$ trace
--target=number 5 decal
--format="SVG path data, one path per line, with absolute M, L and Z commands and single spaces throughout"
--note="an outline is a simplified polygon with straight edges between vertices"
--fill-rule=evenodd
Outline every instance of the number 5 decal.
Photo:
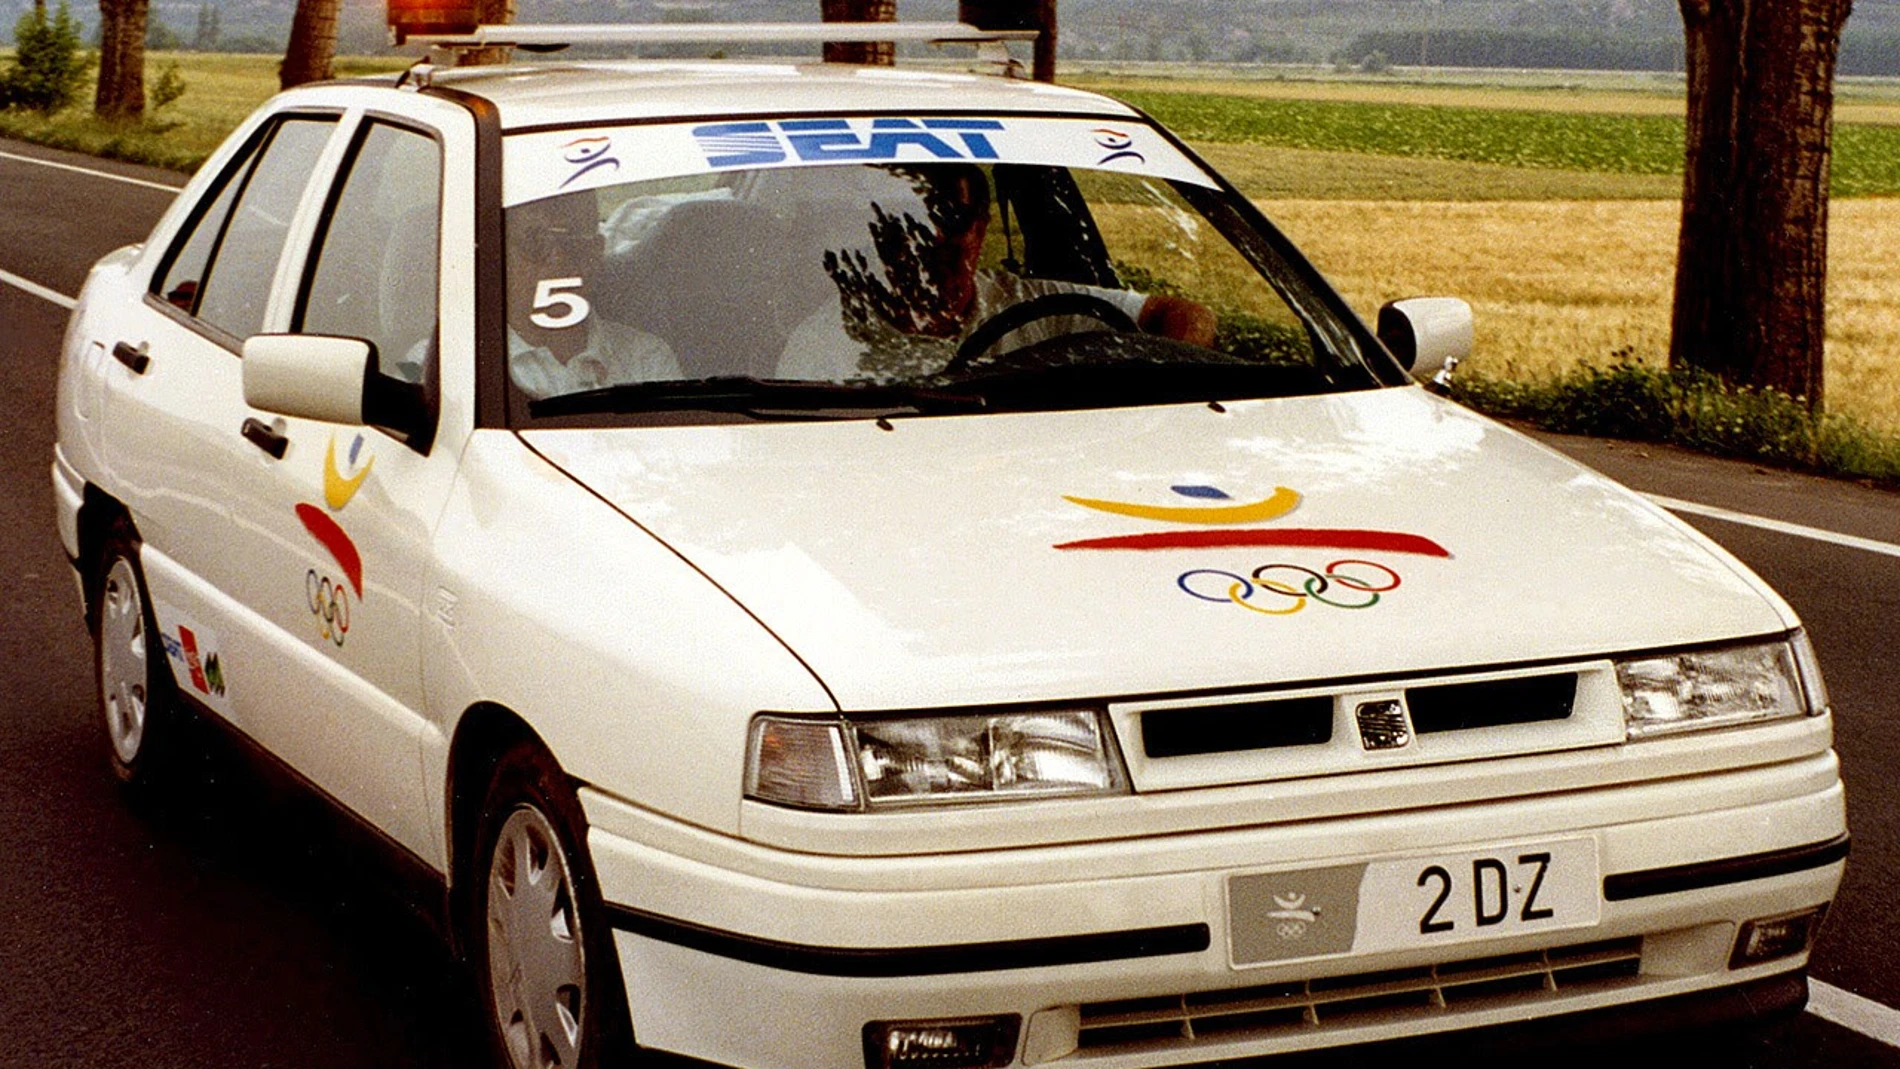
M 578 292 L 563 292 L 576 289 L 585 283 L 581 277 L 542 279 L 537 284 L 534 300 L 534 309 L 529 318 L 534 325 L 547 329 L 561 329 L 574 326 L 586 320 L 592 310 L 589 302 Z M 549 309 L 561 309 L 558 313 L 551 314 Z

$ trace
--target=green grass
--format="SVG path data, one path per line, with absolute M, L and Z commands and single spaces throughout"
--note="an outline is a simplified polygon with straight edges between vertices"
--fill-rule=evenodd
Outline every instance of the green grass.
M 1510 167 L 1656 176 L 1680 175 L 1683 162 L 1684 125 L 1680 119 L 1655 115 L 1601 114 L 1315 100 L 1295 100 L 1134 90 L 1118 94 L 1156 117 L 1187 140 L 1501 165 Z M 1900 127 L 1843 124 L 1837 127 L 1832 189 L 1837 196 L 1900 195 Z
M 278 57 L 270 55 L 148 52 L 145 75 L 148 89 L 166 64 L 176 62 L 187 86 L 184 95 L 170 106 L 148 114 L 142 123 L 106 123 L 90 115 L 95 82 L 88 80 L 76 105 L 49 117 L 34 112 L 0 111 L 0 135 L 99 156 L 158 166 L 188 173 L 195 170 L 242 121 L 277 91 Z M 339 78 L 402 69 L 407 60 L 340 58 L 335 65 Z M 12 52 L 0 50 L 0 61 L 9 60 Z
M 1560 433 L 1672 443 L 1705 452 L 1900 487 L 1900 437 L 1885 434 L 1847 416 L 1814 414 L 1797 400 L 1776 391 L 1734 387 L 1696 370 L 1662 370 L 1626 358 L 1601 366 L 1581 366 L 1549 380 L 1505 381 L 1466 376 L 1454 379 L 1453 396 L 1461 403 L 1499 417 L 1521 419 Z

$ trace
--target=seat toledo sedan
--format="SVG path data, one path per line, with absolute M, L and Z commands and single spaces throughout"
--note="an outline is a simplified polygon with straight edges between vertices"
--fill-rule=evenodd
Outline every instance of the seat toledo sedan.
M 1790 608 L 1737 561 L 1654 504 L 1415 383 L 1470 346 L 1470 310 L 1444 297 L 1394 303 L 1370 331 L 1253 204 L 1142 113 L 1098 95 L 999 77 L 837 65 L 656 61 L 472 68 L 302 88 L 273 98 L 200 171 L 144 244 L 110 254 L 90 273 L 63 347 L 54 474 L 60 531 L 91 623 L 110 762 L 137 795 L 182 774 L 193 722 L 227 729 L 329 800 L 409 874 L 471 968 L 499 1062 L 519 1067 L 617 1064 L 641 1047 L 749 1069 L 1173 1065 L 1551 1018 L 1707 1019 L 1801 1005 L 1811 940 L 1839 881 L 1848 840 L 1827 702 L 1811 648 Z

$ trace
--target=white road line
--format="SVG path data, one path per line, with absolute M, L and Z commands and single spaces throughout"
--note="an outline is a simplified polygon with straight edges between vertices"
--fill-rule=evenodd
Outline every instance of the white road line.
M 1817 980 L 1809 979 L 1810 997 L 1806 1011 L 1818 1017 L 1894 1047 L 1900 1047 L 1900 1011 Z
M 1900 557 L 1900 545 L 1752 515 L 1653 494 L 1648 494 L 1648 499 L 1671 511 L 1692 514 L 1879 554 Z
M 6 159 L 104 178 L 128 184 L 160 190 L 175 194 L 181 189 L 182 185 L 172 185 L 134 178 L 105 171 L 52 161 L 24 155 L 0 151 L 0 159 Z
M 51 289 L 4 271 L 0 271 L 0 282 L 22 290 L 27 293 L 56 304 L 70 311 L 76 306 L 76 300 Z

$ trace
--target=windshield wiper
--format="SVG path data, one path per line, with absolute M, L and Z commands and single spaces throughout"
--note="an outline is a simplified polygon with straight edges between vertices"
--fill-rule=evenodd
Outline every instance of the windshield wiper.
M 529 415 L 537 417 L 589 414 L 626 414 L 674 410 L 730 412 L 762 419 L 835 419 L 914 414 L 937 414 L 979 411 L 988 403 L 981 395 L 914 386 L 870 384 L 852 385 L 818 381 L 767 379 L 744 376 L 722 376 L 697 379 L 630 383 L 529 401 Z

